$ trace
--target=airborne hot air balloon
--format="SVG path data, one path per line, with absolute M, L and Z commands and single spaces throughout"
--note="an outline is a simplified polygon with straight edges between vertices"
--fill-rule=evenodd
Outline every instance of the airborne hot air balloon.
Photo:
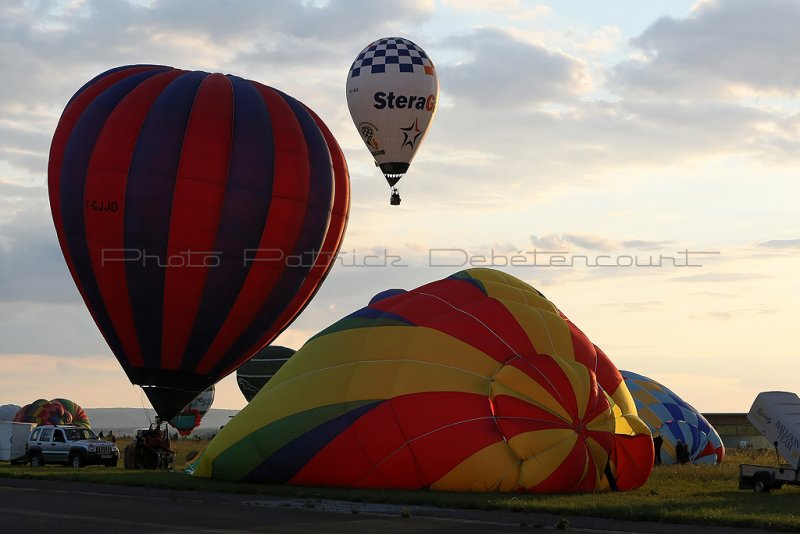
M 678 439 L 688 446 L 690 462 L 696 464 L 720 464 L 725 456 L 725 449 L 721 438 L 717 432 L 701 413 L 686 402 L 671 390 L 654 380 L 630 371 L 620 371 L 635 402 L 639 415 L 652 431 L 653 435 L 660 434 L 663 440 L 661 451 L 661 463 L 670 464 L 677 463 L 676 446 Z
M 48 170 L 50 203 L 61 248 L 75 282 L 93 318 L 132 383 L 142 386 L 160 418 L 166 422 L 202 391 L 232 371 L 285 329 L 308 303 L 330 269 L 343 237 L 349 208 L 349 178 L 343 154 L 327 127 L 310 109 L 287 94 L 261 84 L 234 76 L 150 65 L 134 65 L 112 69 L 91 80 L 72 97 L 62 115 L 52 141 Z
M 346 87 L 348 105 L 352 119 L 360 135 L 392 189 L 391 205 L 399 205 L 400 199 L 396 184 L 407 171 L 427 132 L 436 110 L 439 88 L 437 75 L 432 61 L 422 49 L 410 40 L 399 37 L 389 37 L 373 41 L 359 53 L 349 70 Z
M 237 382 L 240 390 L 248 402 L 252 400 L 255 396 L 274 375 L 278 370 L 295 352 L 293 349 L 285 347 L 269 345 L 258 352 L 249 360 L 240 366 L 236 372 Z
M 227 424 L 188 470 L 198 476 L 244 481 L 323 486 L 471 491 L 581 492 L 614 488 L 625 491 L 642 485 L 652 471 L 653 447 L 648 427 L 636 416 L 634 404 L 616 367 L 538 291 L 508 274 L 488 269 L 470 269 L 410 291 L 390 290 L 377 295 L 367 306 L 345 317 L 311 339 L 289 359 L 252 402 Z
M 209 411 L 214 399 L 215 389 L 213 385 L 204 391 L 193 400 L 177 415 L 169 421 L 169 425 L 176 429 L 181 436 L 187 436 L 191 434 L 192 430 L 199 426 L 203 417 Z

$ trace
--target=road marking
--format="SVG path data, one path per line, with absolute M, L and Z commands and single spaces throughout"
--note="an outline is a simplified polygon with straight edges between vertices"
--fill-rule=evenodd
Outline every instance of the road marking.
M 50 518 L 64 520 L 74 520 L 121 525 L 130 525 L 130 520 L 117 519 L 77 514 L 73 512 L 69 513 L 60 513 L 41 511 L 35 511 L 21 510 L 17 508 L 8 508 L 0 507 L 0 515 L 10 516 L 15 515 L 21 515 Z M 174 530 L 187 531 L 197 531 L 197 527 L 187 527 L 140 521 L 135 524 L 151 528 L 157 531 L 167 528 Z
M 411 506 L 322 499 L 266 499 L 260 500 L 241 501 L 241 505 L 277 509 L 288 509 L 393 518 L 401 517 L 444 522 L 467 525 L 481 525 L 499 527 L 518 527 L 524 524 L 532 526 L 531 521 L 521 517 L 519 521 L 510 521 L 486 520 L 441 516 L 443 509 L 426 506 Z M 644 531 L 628 530 L 615 530 L 599 528 L 569 526 L 570 531 L 597 534 L 648 534 Z M 549 530 L 557 530 L 557 526 L 551 525 L 539 524 L 535 521 L 537 528 Z M 552 519 L 557 522 L 557 517 Z

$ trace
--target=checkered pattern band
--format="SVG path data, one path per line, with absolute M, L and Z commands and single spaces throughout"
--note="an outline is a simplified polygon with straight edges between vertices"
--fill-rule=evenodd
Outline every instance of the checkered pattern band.
M 424 51 L 412 42 L 406 39 L 398 37 L 391 37 L 375 41 L 361 51 L 351 66 L 348 79 L 357 77 L 363 74 L 392 73 L 396 72 L 434 74 L 434 68 L 433 64 Z

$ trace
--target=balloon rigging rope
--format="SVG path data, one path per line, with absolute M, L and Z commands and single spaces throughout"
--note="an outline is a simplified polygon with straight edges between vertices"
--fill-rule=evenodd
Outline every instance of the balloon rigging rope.
M 152 421 L 145 405 L 144 398 L 144 392 L 142 388 L 138 388 L 139 390 L 140 401 L 145 416 L 148 420 L 148 424 L 152 424 L 153 421 Z

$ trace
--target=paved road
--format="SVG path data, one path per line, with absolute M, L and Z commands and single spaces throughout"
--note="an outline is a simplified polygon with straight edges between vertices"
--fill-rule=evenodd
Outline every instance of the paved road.
M 422 533 L 457 532 L 461 534 L 496 532 L 522 532 L 532 530 L 554 530 L 561 516 L 545 514 L 440 509 L 420 506 L 383 505 L 326 500 L 286 499 L 259 496 L 143 488 L 109 485 L 6 478 L 0 480 L 0 534 L 32 533 L 83 534 L 100 531 L 116 534 L 147 534 L 165 532 L 222 533 L 244 532 L 352 534 L 357 533 Z M 753 534 L 761 531 L 750 529 L 736 529 L 633 522 L 592 518 L 568 517 L 572 532 L 609 533 Z

